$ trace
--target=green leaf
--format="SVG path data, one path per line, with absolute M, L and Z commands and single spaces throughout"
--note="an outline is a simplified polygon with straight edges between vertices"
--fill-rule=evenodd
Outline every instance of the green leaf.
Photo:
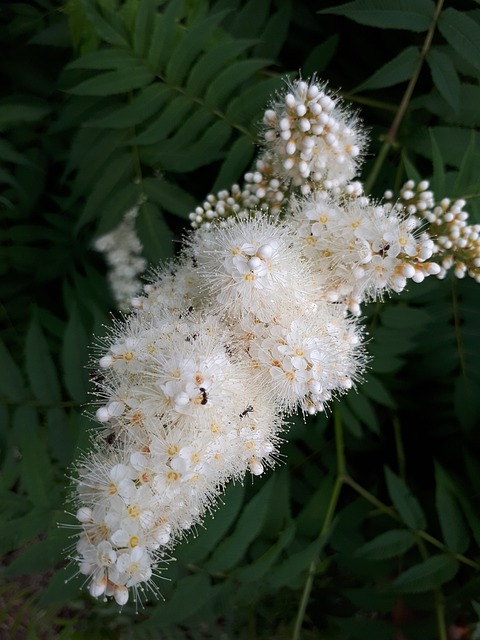
M 48 441 L 49 449 L 54 457 L 58 460 L 62 467 L 66 467 L 71 464 L 76 444 L 77 435 L 72 426 L 71 414 L 70 417 L 63 408 L 55 407 L 48 409 L 47 415 Z
M 151 202 L 146 202 L 141 205 L 136 221 L 136 228 L 139 239 L 143 247 L 142 252 L 151 263 L 156 264 L 163 260 L 172 256 L 173 247 L 172 240 L 172 233 L 167 225 L 159 208 Z
M 107 233 L 114 229 L 123 221 L 125 213 L 137 205 L 139 196 L 139 186 L 132 181 L 127 181 L 126 184 L 119 184 L 105 200 L 100 209 L 100 221 L 97 230 L 99 235 Z
M 426 520 L 422 509 L 417 499 L 412 494 L 404 481 L 395 474 L 387 467 L 385 467 L 385 475 L 388 492 L 393 503 L 405 524 L 412 529 L 417 530 L 423 530 L 426 526 Z
M 229 31 L 236 37 L 244 37 L 245 35 L 257 37 L 260 36 L 262 28 L 269 15 L 270 4 L 269 0 L 259 3 L 258 0 L 246 0 L 246 2 L 242 2 L 233 15 L 233 19 L 229 25 Z
M 40 609 L 55 604 L 63 604 L 67 605 L 75 600 L 78 596 L 79 590 L 82 586 L 82 579 L 80 575 L 76 575 L 72 576 L 72 565 L 69 565 L 63 569 L 57 569 L 51 578 L 46 587 L 42 587 L 41 593 L 37 605 Z M 59 635 L 57 640 L 67 640 L 68 636 Z
M 255 151 L 254 143 L 244 135 L 235 141 L 231 146 L 227 156 L 221 167 L 211 191 L 215 193 L 222 189 L 230 188 L 232 184 L 241 182 L 241 177 L 251 162 Z
M 458 175 L 453 188 L 453 196 L 462 196 L 468 193 L 469 188 L 478 181 L 478 173 L 474 167 L 476 163 L 475 155 L 476 153 L 476 140 L 475 133 L 472 129 L 469 144 L 463 156 L 459 169 Z
M 455 112 L 459 112 L 460 102 L 460 81 L 454 65 L 450 57 L 436 48 L 432 48 L 427 54 L 426 59 L 431 71 L 433 81 L 439 92 Z
M 410 335 L 414 335 L 420 333 L 434 320 L 428 310 L 405 305 L 396 305 L 394 306 L 388 306 L 382 311 L 381 318 L 382 325 L 397 331 L 401 331 Z
M 250 501 L 243 510 L 238 521 L 234 532 L 220 544 L 207 563 L 208 570 L 212 572 L 222 572 L 227 571 L 232 568 L 241 561 L 249 546 L 261 529 L 266 515 L 268 511 L 268 506 L 271 494 L 273 490 L 275 481 L 275 476 L 271 476 L 254 497 Z
M 74 186 L 72 197 L 76 198 L 88 195 L 97 181 L 99 175 L 115 158 L 118 153 L 118 149 L 127 138 L 128 132 L 108 129 L 101 132 L 85 127 L 78 134 L 74 139 L 71 150 L 69 161 L 67 165 L 66 174 L 75 171 Z
M 348 405 L 356 417 L 372 431 L 378 434 L 380 433 L 380 428 L 377 416 L 370 400 L 361 392 L 349 393 L 345 400 Z
M 430 26 L 434 12 L 435 6 L 431 0 L 357 0 L 345 4 L 325 9 L 318 13 L 343 15 L 360 24 L 387 29 L 405 29 L 410 31 L 419 32 L 427 31 Z
M 18 123 L 33 122 L 40 120 L 46 116 L 50 112 L 50 108 L 42 102 L 32 99 L 22 101 L 18 100 L 0 101 L 0 128 L 4 128 Z
M 464 11 L 460 11 L 450 7 L 441 12 L 438 24 L 438 28 L 447 41 L 460 56 L 462 57 L 478 71 L 480 71 L 480 25 Z
M 194 210 L 197 205 L 197 201 L 188 193 L 175 184 L 167 181 L 166 179 L 146 178 L 143 182 L 143 187 L 145 192 L 152 201 L 158 204 L 162 208 L 168 211 L 188 220 L 189 213 Z
M 298 576 L 308 569 L 314 559 L 317 558 L 323 548 L 327 543 L 334 530 L 333 526 L 329 533 L 316 539 L 306 547 L 300 551 L 290 554 L 287 559 L 271 570 L 266 578 L 273 589 L 277 589 L 284 586 L 290 587 L 294 583 Z
M 186 563 L 190 562 L 197 563 L 201 562 L 218 544 L 224 537 L 236 518 L 241 508 L 245 491 L 243 485 L 230 483 L 221 499 L 223 503 L 216 512 L 208 517 L 205 521 L 197 536 L 193 539 L 189 538 L 176 549 L 175 554 L 179 560 Z
M 193 62 L 207 42 L 213 32 L 229 11 L 228 9 L 214 14 L 201 21 L 196 23 L 187 31 L 182 39 L 172 52 L 165 71 L 167 82 L 174 84 L 181 84 L 189 70 Z
M 270 15 L 267 23 L 260 37 L 260 41 L 255 48 L 253 53 L 255 57 L 264 57 L 268 56 L 273 59 L 278 57 L 287 38 L 292 17 L 292 7 L 291 3 L 286 3 Z M 258 2 L 254 3 L 258 16 Z
M 186 83 L 186 90 L 190 95 L 195 95 L 204 90 L 205 87 L 229 62 L 254 44 L 256 40 L 237 40 L 222 43 L 210 50 L 200 56 L 193 66 Z
M 227 119 L 230 121 L 243 123 L 250 130 L 252 130 L 252 143 L 256 142 L 251 124 L 258 122 L 265 108 L 265 104 L 271 99 L 272 94 L 279 90 L 282 84 L 280 77 L 272 77 L 271 78 L 263 79 L 244 89 L 234 98 L 230 100 L 226 112 Z
M 156 633 L 158 630 L 158 619 L 161 619 L 161 625 L 177 623 L 182 623 L 197 612 L 215 593 L 211 586 L 209 577 L 203 573 L 198 575 L 188 576 L 178 581 L 174 592 L 171 598 L 167 602 L 157 604 L 150 615 L 148 620 L 140 625 L 136 625 L 136 629 L 148 628 L 154 625 Z
M 297 531 L 302 535 L 312 537 L 318 534 L 319 525 L 323 520 L 326 514 L 329 502 L 332 494 L 334 483 L 334 478 L 330 475 L 322 478 L 319 482 L 319 487 L 309 499 L 307 503 L 297 517 L 296 520 Z
M 375 89 L 389 87 L 406 81 L 410 79 L 418 66 L 421 59 L 420 52 L 418 47 L 411 46 L 406 48 L 394 58 L 382 66 L 371 76 L 357 87 L 353 91 L 358 92 L 369 89 Z
M 465 522 L 457 501 L 455 496 L 456 490 L 454 485 L 443 468 L 437 463 L 435 463 L 436 493 L 436 508 L 442 532 L 443 538 L 448 548 L 453 551 L 459 553 L 464 553 L 468 547 L 470 541 Z
M 361 438 L 364 432 L 359 420 L 356 418 L 344 402 L 339 402 L 335 408 L 335 410 L 339 410 L 342 422 L 350 433 L 356 438 Z
M 328 66 L 335 54 L 339 43 L 339 34 L 334 34 L 329 37 L 321 44 L 314 47 L 307 57 L 303 65 L 304 74 L 312 75 L 316 73 L 321 74 Z
M 271 64 L 271 61 L 267 59 L 249 59 L 236 62 L 220 72 L 210 85 L 206 93 L 205 98 L 206 104 L 219 106 L 223 104 L 228 97 L 235 91 L 239 89 L 241 84 L 251 77 L 259 70 Z
M 241 567 L 235 574 L 235 578 L 245 583 L 255 582 L 263 578 L 267 572 L 271 570 L 284 548 L 290 544 L 295 534 L 295 524 L 292 520 L 280 534 L 277 541 L 258 559 L 250 565 L 245 567 Z
M 430 129 L 434 134 L 443 158 L 449 166 L 460 167 L 464 161 L 465 151 L 472 142 L 472 138 L 474 139 L 475 155 L 475 160 L 480 159 L 480 137 L 478 131 L 461 127 L 447 126 L 435 126 Z M 431 157 L 431 149 L 427 135 L 427 130 L 420 132 L 416 132 L 411 141 L 412 148 L 425 157 Z
M 29 545 L 21 550 L 12 562 L 6 569 L 5 574 L 10 577 L 27 574 L 42 573 L 51 569 L 63 559 L 64 552 L 68 542 L 68 537 L 69 533 L 61 529 L 50 531 L 45 539 Z
M 120 48 L 107 48 L 96 51 L 90 52 L 78 58 L 67 65 L 64 69 L 79 69 L 106 70 L 115 69 L 119 70 L 125 67 L 134 68 L 139 66 L 142 61 L 128 49 Z
M 429 129 L 432 149 L 433 174 L 431 187 L 437 198 L 441 195 L 445 193 L 445 172 L 444 161 L 439 147 L 433 131 L 432 129 Z
M 408 594 L 416 594 L 426 592 L 436 588 L 451 580 L 458 571 L 459 565 L 455 559 L 446 555 L 435 555 L 420 563 L 408 569 L 394 580 L 391 586 L 396 592 Z
M 402 529 L 393 529 L 378 536 L 357 549 L 355 555 L 367 560 L 383 560 L 399 556 L 405 553 L 410 548 L 415 545 L 416 541 L 414 534 L 410 531 Z
M 16 409 L 13 420 L 13 427 L 21 455 L 22 483 L 33 505 L 37 507 L 48 507 L 51 503 L 53 497 L 51 493 L 52 485 L 52 468 L 43 442 L 40 436 L 40 426 L 36 410 L 30 406 L 23 405 Z
M 29 327 L 26 338 L 26 368 L 27 374 L 31 388 L 37 400 L 42 403 L 47 404 L 55 404 L 61 401 L 61 392 L 57 374 L 48 344 L 36 317 L 34 315 Z
M 52 516 L 51 512 L 39 505 L 28 513 L 19 517 L 9 520 L 6 514 L 5 514 L 0 533 L 0 553 L 4 554 L 11 550 L 19 548 L 24 542 L 33 537 L 44 533 L 51 521 Z
M 459 375 L 455 380 L 454 385 L 454 401 L 455 413 L 463 429 L 467 431 L 473 429 L 477 426 L 480 413 L 480 385 L 474 380 Z
M 166 152 L 162 150 L 155 155 L 156 161 L 167 167 L 171 171 L 182 173 L 192 171 L 200 167 L 210 163 L 222 157 L 222 148 L 229 141 L 232 131 L 231 126 L 222 120 L 219 120 L 206 130 L 199 140 L 189 147 L 184 150 Z
M 154 74 L 144 67 L 139 66 L 135 67 L 124 68 L 99 74 L 92 78 L 86 80 L 68 90 L 69 93 L 82 96 L 107 96 L 119 94 L 144 87 L 154 79 Z
M 155 162 L 165 158 L 165 156 L 186 152 L 187 154 L 191 153 L 196 141 L 216 123 L 213 118 L 213 115 L 206 110 L 200 109 L 198 110 L 193 110 L 181 125 L 177 131 L 157 149 L 157 153 L 154 154 Z M 170 164 L 168 160 L 164 160 L 166 166 L 170 169 Z M 171 128 L 171 122 L 167 124 Z M 158 145 L 151 145 L 153 147 Z
M 182 6 L 183 4 L 181 0 L 172 0 L 166 7 L 162 15 L 155 16 L 155 22 L 151 45 L 148 52 L 148 62 L 151 69 L 158 73 L 162 73 L 165 65 L 169 58 L 174 47 L 174 42 L 177 30 L 177 22 L 180 18 L 182 14 Z
M 0 393 L 13 402 L 19 402 L 26 399 L 27 393 L 24 382 L 23 376 L 20 369 L 3 343 L 0 339 L 0 370 L 2 373 L 0 377 Z
M 363 383 L 361 388 L 363 393 L 368 397 L 377 403 L 393 409 L 399 408 L 394 398 L 383 383 L 377 378 L 370 373 L 366 377 L 365 382 Z
M 105 200 L 116 190 L 125 186 L 126 182 L 131 179 L 133 170 L 131 156 L 126 153 L 122 153 L 109 163 L 98 177 L 95 187 L 88 197 L 81 215 L 77 222 L 76 229 L 77 231 L 87 223 L 97 216 L 102 212 L 101 207 Z M 110 228 L 115 225 L 115 221 L 110 220 Z M 118 218 L 117 222 L 121 221 Z
M 191 99 L 184 95 L 180 95 L 173 98 L 170 102 L 157 118 L 143 131 L 131 140 L 130 143 L 140 145 L 155 145 L 169 136 L 179 125 L 185 121 L 193 105 Z
M 136 53 L 142 57 L 146 55 L 151 43 L 151 39 L 156 12 L 156 4 L 155 0 L 140 0 L 142 1 L 137 3 L 133 39 L 134 49 Z
M 95 31 L 102 40 L 114 45 L 125 46 L 129 46 L 127 35 L 122 22 L 120 16 L 113 11 L 107 12 L 105 6 L 101 8 L 105 9 L 106 17 L 103 16 L 100 8 L 97 4 L 96 0 L 80 0 L 89 21 L 92 25 Z
M 417 183 L 419 183 L 422 179 L 419 172 L 414 165 L 410 160 L 405 150 L 402 154 L 402 160 L 405 170 L 408 179 L 410 179 Z
M 32 162 L 27 156 L 23 154 L 18 152 L 15 147 L 5 140 L 0 140 L 0 157 L 3 161 L 28 166 L 35 166 Z
M 76 304 L 74 304 L 70 310 L 69 318 L 65 331 L 62 349 L 62 361 L 64 378 L 66 387 L 73 399 L 79 403 L 83 403 L 87 400 L 88 386 L 88 378 L 86 368 L 88 360 L 88 343 L 87 334 L 81 321 Z
M 156 114 L 157 114 L 171 95 L 171 91 L 169 87 L 158 83 L 154 83 L 142 89 L 127 105 L 121 106 L 113 111 L 109 114 L 100 118 L 97 117 L 86 122 L 86 126 L 104 128 L 125 128 L 137 126 Z

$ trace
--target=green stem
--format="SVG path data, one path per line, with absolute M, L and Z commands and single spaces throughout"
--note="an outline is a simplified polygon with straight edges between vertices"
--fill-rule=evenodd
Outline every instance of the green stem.
M 448 634 L 446 626 L 444 601 L 442 589 L 438 587 L 435 591 L 435 608 L 439 640 L 448 640 Z
M 387 134 L 373 166 L 365 182 L 364 188 L 366 193 L 370 192 L 377 178 L 384 161 L 390 149 L 395 142 L 399 127 L 403 119 L 411 99 L 415 86 L 417 82 L 427 54 L 431 45 L 437 22 L 443 7 L 444 0 L 438 0 L 429 30 L 426 37 L 420 54 L 420 58 L 416 69 L 411 77 L 393 121 Z
M 393 419 L 394 432 L 395 436 L 395 443 L 396 447 L 397 457 L 399 472 L 400 477 L 405 481 L 406 475 L 406 468 L 405 455 L 402 438 L 400 421 L 396 415 Z
M 346 466 L 342 423 L 339 411 L 337 408 L 334 412 L 334 423 L 335 439 L 337 462 L 337 474 L 319 537 L 326 535 L 330 528 L 335 514 L 345 476 Z M 307 577 L 300 602 L 296 618 L 292 636 L 292 640 L 299 640 L 314 580 L 318 565 L 319 558 L 315 557 L 310 564 Z

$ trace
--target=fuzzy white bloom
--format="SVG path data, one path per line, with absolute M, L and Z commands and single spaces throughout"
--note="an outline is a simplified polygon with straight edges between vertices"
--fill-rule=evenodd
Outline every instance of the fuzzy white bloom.
M 312 291 L 314 283 L 309 266 L 302 258 L 298 239 L 289 226 L 267 218 L 260 217 L 250 220 L 230 220 L 222 228 L 207 229 L 203 228 L 190 239 L 190 250 L 198 266 L 200 288 L 211 296 L 212 307 L 221 315 L 235 321 L 247 314 L 251 314 L 263 322 L 270 322 L 281 308 L 295 304 L 303 292 Z
M 358 379 L 363 369 L 365 357 L 361 344 L 361 333 L 353 321 L 345 317 L 341 306 L 324 303 L 305 302 L 294 307 L 285 307 L 270 324 L 252 323 L 249 350 L 254 375 L 258 382 L 266 387 L 283 411 L 291 412 L 298 408 L 305 413 L 313 414 L 324 409 L 325 403 L 351 388 Z
M 129 310 L 132 298 L 140 291 L 141 287 L 139 276 L 146 270 L 147 262 L 141 255 L 142 246 L 135 230 L 135 223 L 138 212 L 138 205 L 125 213 L 123 220 L 117 227 L 110 232 L 96 239 L 93 245 L 96 250 L 104 254 L 107 264 L 110 268 L 108 275 L 108 280 L 118 308 L 122 310 Z
M 360 305 L 363 301 L 377 298 L 390 289 L 398 293 L 405 288 L 408 278 L 424 277 L 430 273 L 423 263 L 430 258 L 433 252 L 433 244 L 430 239 L 417 233 L 418 219 L 371 201 L 366 197 L 345 200 L 333 197 L 326 191 L 317 191 L 303 198 L 292 198 L 292 219 L 297 226 L 297 232 L 304 242 L 303 254 L 311 260 L 320 281 L 326 291 L 326 299 L 334 302 L 343 301 L 354 315 L 358 315 Z

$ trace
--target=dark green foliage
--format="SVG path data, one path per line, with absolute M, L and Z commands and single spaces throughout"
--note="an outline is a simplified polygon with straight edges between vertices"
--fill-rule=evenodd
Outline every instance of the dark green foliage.
M 67 513 L 68 477 L 74 460 L 88 446 L 91 336 L 102 334 L 114 306 L 101 256 L 91 248 L 95 238 L 114 228 L 133 204 L 141 202 L 136 228 L 150 263 L 171 258 L 188 224 L 188 215 L 210 192 L 231 187 L 252 164 L 263 107 L 286 75 L 318 73 L 355 105 L 372 135 L 363 179 L 368 179 L 411 77 L 419 74 L 406 111 L 371 191 L 378 198 L 386 188 L 398 189 L 407 177 L 429 178 L 437 198 L 466 197 L 473 220 L 480 223 L 480 15 L 478 1 L 445 2 L 427 50 L 422 49 L 439 3 L 429 0 L 355 0 L 345 3 L 280 0 L 37 0 L 31 3 L 6 2 L 0 11 L 4 97 L 0 99 L 0 275 L 0 371 L 0 547 L 3 556 L 0 595 L 0 628 L 13 638 L 163 638 L 291 638 L 302 596 L 307 609 L 301 616 L 302 638 L 363 639 L 444 639 L 463 628 L 478 636 L 480 625 L 480 286 L 472 281 L 430 279 L 400 295 L 365 308 L 371 360 L 364 384 L 334 405 L 332 414 L 313 420 L 296 419 L 283 445 L 284 466 L 253 483 L 228 487 L 218 509 L 193 536 L 183 542 L 158 585 L 166 600 L 152 600 L 137 612 L 130 603 L 120 616 L 116 606 L 93 600 L 80 589 L 82 581 L 64 559 L 72 531 L 56 525 L 74 521 Z M 303 592 L 311 576 L 311 592 Z

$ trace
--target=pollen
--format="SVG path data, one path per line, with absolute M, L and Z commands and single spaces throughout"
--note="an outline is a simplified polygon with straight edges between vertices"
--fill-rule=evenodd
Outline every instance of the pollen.
M 131 536 L 129 540 L 129 544 L 130 548 L 133 548 L 139 545 L 139 540 L 138 536 L 134 535 L 132 536 Z
M 139 505 L 133 505 L 128 508 L 128 515 L 132 518 L 136 518 L 140 516 L 140 508 L 137 506 Z

